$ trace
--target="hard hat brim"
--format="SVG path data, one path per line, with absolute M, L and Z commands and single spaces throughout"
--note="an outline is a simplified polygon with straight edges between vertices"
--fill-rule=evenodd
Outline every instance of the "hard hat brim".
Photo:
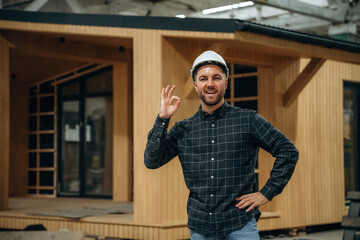
M 218 66 L 222 69 L 226 76 L 226 78 L 228 78 L 229 72 L 228 67 L 223 64 L 217 61 L 208 60 L 210 61 L 205 61 L 200 63 L 194 67 L 191 71 L 191 75 L 194 82 L 196 80 L 195 77 L 195 76 L 198 70 L 202 67 L 208 65 L 214 65 Z

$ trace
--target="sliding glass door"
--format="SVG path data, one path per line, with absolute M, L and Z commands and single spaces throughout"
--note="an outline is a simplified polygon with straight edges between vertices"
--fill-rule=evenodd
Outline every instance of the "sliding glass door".
M 58 196 L 64 196 L 91 197 L 112 197 L 112 121 L 113 117 L 112 92 L 112 68 L 106 68 L 101 70 L 63 84 L 58 87 L 58 113 L 59 125 L 58 144 L 59 187 Z

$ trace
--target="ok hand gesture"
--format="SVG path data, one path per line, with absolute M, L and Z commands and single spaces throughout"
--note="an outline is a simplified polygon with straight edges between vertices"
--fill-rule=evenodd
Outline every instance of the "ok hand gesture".
M 166 88 L 162 88 L 161 97 L 161 101 L 160 108 L 159 117 L 164 118 L 171 118 L 175 113 L 179 107 L 180 105 L 180 98 L 177 96 L 172 96 L 172 94 L 175 89 L 175 85 L 174 84 L 171 88 L 171 90 L 169 85 L 167 85 Z

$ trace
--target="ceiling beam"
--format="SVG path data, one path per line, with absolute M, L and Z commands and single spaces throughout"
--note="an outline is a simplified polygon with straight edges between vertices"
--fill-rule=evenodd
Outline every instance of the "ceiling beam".
M 253 2 L 278 8 L 305 15 L 306 15 L 330 21 L 334 23 L 342 23 L 346 20 L 348 5 L 339 1 L 337 3 L 336 8 L 332 9 L 319 7 L 309 4 L 301 2 L 297 0 L 253 0 Z
M 34 1 L 27 6 L 24 10 L 27 11 L 37 11 L 45 5 L 48 1 L 49 0 L 36 0 Z
M 318 58 L 313 58 L 307 65 L 288 89 L 283 96 L 283 104 L 285 107 L 289 107 L 298 96 L 301 92 L 306 86 L 321 67 L 324 63 L 327 60 Z
M 74 61 L 93 62 L 113 63 L 116 62 L 128 62 L 131 56 L 131 52 L 127 50 L 120 52 L 117 47 L 107 46 L 77 41 L 67 40 L 66 37 L 56 38 L 33 34 L 9 31 L 1 33 L 8 41 L 12 43 L 17 50 L 24 53 L 51 58 L 60 59 L 66 59 Z

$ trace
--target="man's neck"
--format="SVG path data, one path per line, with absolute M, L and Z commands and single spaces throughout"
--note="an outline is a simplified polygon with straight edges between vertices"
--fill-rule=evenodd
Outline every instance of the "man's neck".
M 224 97 L 218 104 L 211 106 L 210 106 L 206 104 L 202 101 L 201 102 L 201 106 L 203 111 L 211 115 L 213 114 L 215 110 L 216 110 L 224 104 Z

